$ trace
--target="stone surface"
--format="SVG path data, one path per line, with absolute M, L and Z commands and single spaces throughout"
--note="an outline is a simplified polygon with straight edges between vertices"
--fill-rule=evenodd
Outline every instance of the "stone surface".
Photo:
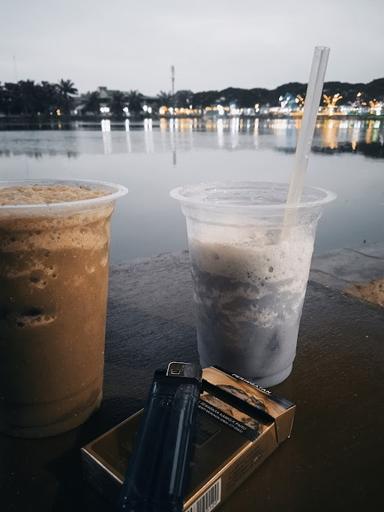
M 375 510 L 382 497 L 382 456 L 384 445 L 384 418 L 381 400 L 384 391 L 383 310 L 311 281 L 307 292 L 299 338 L 298 352 L 292 375 L 285 382 L 274 388 L 275 392 L 297 402 L 297 412 L 293 434 L 238 490 L 220 509 L 226 512 L 246 512 L 256 510 L 271 512 L 282 509 L 289 511 Z M 111 273 L 109 311 L 107 330 L 104 400 L 100 411 L 83 427 L 61 436 L 43 440 L 19 440 L 0 436 L 0 480 L 1 512 L 87 511 L 106 512 L 113 509 L 82 481 L 79 448 L 125 418 L 143 405 L 153 370 L 173 359 L 197 361 L 190 274 L 187 254 L 162 256 L 113 268 Z
M 360 299 L 368 301 L 378 305 L 384 307 L 384 279 L 378 279 L 368 282 L 370 283 L 355 283 L 349 287 L 345 289 L 345 293 Z
M 310 279 L 319 283 L 327 287 L 341 291 L 367 301 L 383 306 L 384 302 L 384 287 L 382 283 L 384 279 L 384 243 L 365 246 L 358 249 L 339 249 L 313 258 L 311 269 Z

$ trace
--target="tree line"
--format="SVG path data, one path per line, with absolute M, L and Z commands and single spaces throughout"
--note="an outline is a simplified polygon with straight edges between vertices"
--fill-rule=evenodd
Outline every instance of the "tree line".
M 114 91 L 107 99 L 102 97 L 100 91 L 92 91 L 78 97 L 78 90 L 70 79 L 61 79 L 57 84 L 44 81 L 37 83 L 31 80 L 22 80 L 15 83 L 6 82 L 0 85 L 0 113 L 4 115 L 23 115 L 27 116 L 46 115 L 70 115 L 75 107 L 81 107 L 83 113 L 99 113 L 101 104 L 107 103 L 112 114 L 121 116 L 124 108 L 128 107 L 131 114 L 141 113 L 143 105 L 149 99 L 139 91 L 133 90 L 128 92 Z M 279 99 L 286 94 L 305 96 L 306 84 L 291 82 L 280 86 L 274 89 L 258 88 L 246 89 L 232 87 L 221 90 L 215 90 L 203 91 L 195 93 L 189 90 L 179 90 L 173 96 L 170 92 L 162 91 L 155 97 L 149 100 L 154 108 L 162 106 L 185 108 L 202 108 L 218 104 L 227 105 L 233 104 L 241 108 L 253 107 L 257 104 L 273 106 L 279 105 Z M 341 94 L 344 104 L 349 104 L 355 102 L 358 94 L 360 102 L 376 99 L 384 101 L 384 77 L 367 83 L 325 82 L 323 92 L 328 95 Z
M 21 115 L 30 116 L 39 114 L 46 115 L 59 111 L 64 114 L 69 114 L 73 105 L 74 97 L 78 91 L 71 80 L 66 80 L 62 79 L 57 83 L 51 83 L 47 81 L 36 83 L 31 80 L 21 80 L 16 83 L 12 83 L 8 82 L 0 85 L 0 112 L 6 115 Z

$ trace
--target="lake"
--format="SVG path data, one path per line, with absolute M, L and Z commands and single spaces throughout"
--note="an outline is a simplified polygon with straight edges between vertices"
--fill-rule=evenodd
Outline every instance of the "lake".
M 85 125 L 78 123 L 76 129 L 48 129 L 0 131 L 0 179 L 69 178 L 97 179 L 121 183 L 129 188 L 129 195 L 119 201 L 113 218 L 112 229 L 111 260 L 115 263 L 169 251 L 179 251 L 186 248 L 185 221 L 178 204 L 169 197 L 169 190 L 175 186 L 206 181 L 235 179 L 240 180 L 288 181 L 292 166 L 300 121 L 291 119 L 232 119 L 192 120 L 186 119 L 153 121 L 147 120 L 139 125 L 129 124 L 111 125 L 109 121 Z M 384 120 L 328 120 L 318 122 L 314 139 L 306 183 L 335 191 L 339 198 L 327 207 L 319 224 L 315 250 L 318 254 L 334 248 L 347 247 L 354 248 L 384 240 Z

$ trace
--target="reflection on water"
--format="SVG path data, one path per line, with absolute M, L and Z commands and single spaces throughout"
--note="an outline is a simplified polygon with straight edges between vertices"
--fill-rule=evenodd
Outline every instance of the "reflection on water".
M 185 151 L 202 148 L 234 150 L 271 148 L 280 151 L 291 153 L 295 151 L 298 133 L 301 123 L 301 119 L 242 119 L 234 117 L 213 119 L 162 119 L 158 122 L 146 118 L 140 125 L 127 120 L 123 123 L 114 123 L 106 119 L 92 125 L 78 123 L 79 129 L 62 131 L 16 131 L 0 132 L 0 156 L 9 157 L 22 154 L 39 159 L 44 155 L 66 155 L 71 159 L 85 150 L 82 144 L 93 133 L 92 152 L 101 152 L 106 154 L 126 152 L 130 153 L 141 152 L 147 153 L 172 152 L 172 160 L 176 160 L 176 151 Z M 376 120 L 346 120 L 329 119 L 319 121 L 316 125 L 312 149 L 315 152 L 327 154 L 338 153 L 361 153 L 369 157 L 384 158 L 384 121 Z M 125 144 L 121 144 L 120 140 L 116 140 L 116 147 L 111 147 L 116 138 L 110 133 L 125 130 L 126 135 Z M 216 138 L 196 136 L 201 133 L 216 134 Z M 131 133 L 142 131 L 142 137 L 131 138 Z M 98 144 L 99 140 L 95 127 L 102 133 L 102 145 Z
M 81 126 L 74 130 L 0 131 L 0 179 L 46 178 L 50 177 L 96 179 L 121 183 L 129 188 L 129 196 L 120 202 L 113 218 L 112 261 L 121 261 L 185 248 L 185 221 L 177 204 L 169 198 L 169 190 L 175 186 L 196 182 L 237 179 L 241 180 L 288 181 L 291 169 L 301 121 L 293 119 L 256 119 L 221 118 L 208 120 L 194 119 L 146 120 L 140 124 L 127 120 L 119 125 L 110 120 Z M 338 199 L 326 209 L 318 230 L 316 252 L 324 252 L 332 248 L 361 246 L 364 242 L 373 243 L 384 239 L 383 219 L 384 215 L 384 175 L 382 161 L 384 157 L 384 122 L 376 120 L 336 120 L 330 119 L 317 122 L 312 149 L 313 153 L 306 179 L 308 183 L 333 190 L 338 194 Z
M 144 132 L 145 148 L 145 152 L 148 153 L 153 153 L 154 151 L 153 129 L 152 119 L 145 119 L 144 122 Z
M 102 120 L 101 123 L 102 137 L 103 141 L 104 153 L 106 155 L 108 155 L 112 153 L 112 144 L 111 129 L 111 125 L 110 120 Z

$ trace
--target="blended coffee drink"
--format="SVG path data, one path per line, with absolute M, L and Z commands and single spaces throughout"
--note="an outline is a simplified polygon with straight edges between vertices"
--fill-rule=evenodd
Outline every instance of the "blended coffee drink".
M 37 437 L 53 435 L 72 429 L 85 421 L 101 402 L 102 392 L 106 307 L 108 280 L 109 228 L 115 200 L 126 192 L 125 188 L 110 184 L 76 181 L 72 182 L 38 181 L 34 182 L 0 182 L 0 431 L 23 437 Z
M 198 348 L 202 367 L 216 365 L 252 380 L 263 387 L 278 384 L 290 374 L 295 356 L 298 332 L 312 255 L 317 221 L 320 216 L 322 204 L 333 199 L 334 195 L 320 189 L 307 188 L 296 214 L 290 216 L 290 225 L 284 224 L 285 202 L 288 187 L 282 184 L 262 183 L 234 183 L 227 183 L 186 187 L 172 191 L 172 196 L 180 200 L 187 219 L 188 239 L 192 269 L 197 325 Z

